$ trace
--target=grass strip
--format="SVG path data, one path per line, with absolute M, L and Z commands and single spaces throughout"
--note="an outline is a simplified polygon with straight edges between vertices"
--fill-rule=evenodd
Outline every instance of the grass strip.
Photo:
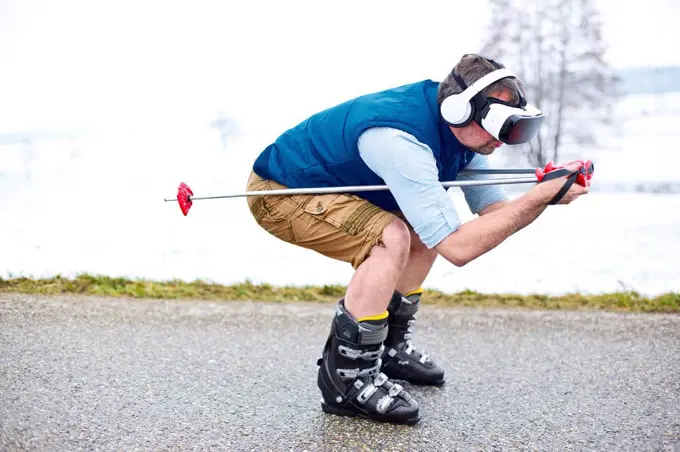
M 280 302 L 298 301 L 315 302 L 334 302 L 345 294 L 345 286 L 339 285 L 307 286 L 274 286 L 267 284 L 254 284 L 249 281 L 228 285 L 216 284 L 199 280 L 189 282 L 176 280 L 168 281 L 155 281 L 140 279 L 117 278 L 99 275 L 81 274 L 74 278 L 56 277 L 44 279 L 18 278 L 0 279 L 0 292 L 9 292 L 48 295 L 81 295 L 159 299 L 186 299 L 227 301 L 238 300 L 250 300 Z M 652 297 L 646 297 L 634 291 L 626 291 L 601 294 L 585 294 L 573 293 L 557 296 L 534 294 L 527 295 L 513 294 L 484 294 L 468 290 L 456 293 L 445 293 L 435 290 L 427 290 L 422 303 L 433 305 L 459 307 L 516 308 L 551 310 L 595 310 L 619 312 L 641 312 L 680 313 L 680 293 L 670 292 Z

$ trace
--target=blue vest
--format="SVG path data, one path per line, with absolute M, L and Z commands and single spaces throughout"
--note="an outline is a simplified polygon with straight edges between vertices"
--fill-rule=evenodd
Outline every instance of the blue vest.
M 384 181 L 365 164 L 359 154 L 357 143 L 362 132 L 371 127 L 392 127 L 409 133 L 431 148 L 438 167 L 440 181 L 455 180 L 458 172 L 468 164 L 475 154 L 458 141 L 440 116 L 437 100 L 438 83 L 431 79 L 361 96 L 315 114 L 281 135 L 259 155 L 252 168 L 261 178 L 273 180 L 290 188 L 310 188 L 336 186 L 375 185 L 386 185 Z M 355 194 L 388 211 L 400 211 L 399 206 L 390 192 L 386 190 L 375 192 L 359 192 Z

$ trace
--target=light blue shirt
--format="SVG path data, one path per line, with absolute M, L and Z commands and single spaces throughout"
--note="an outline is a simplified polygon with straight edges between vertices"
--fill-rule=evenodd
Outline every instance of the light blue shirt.
M 369 168 L 385 181 L 405 217 L 424 244 L 431 249 L 460 227 L 461 222 L 451 199 L 446 190 L 441 184 L 435 159 L 429 146 L 419 141 L 412 135 L 398 129 L 381 127 L 367 129 L 359 138 L 358 145 L 360 155 Z M 487 206 L 508 199 L 500 186 L 488 186 L 462 187 L 466 201 L 472 213 L 476 214 Z M 485 156 L 477 154 L 465 169 L 484 169 L 489 167 L 488 160 Z M 457 180 L 467 180 L 488 178 L 490 176 L 475 174 L 460 174 Z

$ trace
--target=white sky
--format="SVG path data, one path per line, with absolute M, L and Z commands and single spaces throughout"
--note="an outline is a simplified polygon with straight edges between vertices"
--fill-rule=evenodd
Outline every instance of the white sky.
M 425 78 L 442 79 L 462 53 L 477 50 L 485 34 L 488 15 L 485 2 L 467 1 L 274 1 L 187 1 L 183 2 L 130 0 L 103 1 L 85 0 L 0 0 L 0 133 L 31 129 L 84 129 L 102 126 L 181 124 L 188 120 L 210 121 L 220 109 L 240 118 L 257 119 L 276 129 L 288 128 L 292 121 L 355 95 Z M 677 29 L 680 8 L 678 0 L 647 0 L 641 9 L 639 3 L 616 0 L 598 0 L 606 23 L 605 35 L 610 41 L 609 61 L 615 66 L 680 65 L 680 34 Z

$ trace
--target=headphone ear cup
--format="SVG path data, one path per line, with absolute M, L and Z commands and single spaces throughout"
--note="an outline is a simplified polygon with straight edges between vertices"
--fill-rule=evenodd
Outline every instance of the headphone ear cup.
M 461 127 L 469 123 L 472 116 L 472 107 L 470 101 L 465 101 L 462 96 L 454 94 L 444 99 L 441 106 L 441 114 L 444 120 L 450 125 L 454 127 Z

